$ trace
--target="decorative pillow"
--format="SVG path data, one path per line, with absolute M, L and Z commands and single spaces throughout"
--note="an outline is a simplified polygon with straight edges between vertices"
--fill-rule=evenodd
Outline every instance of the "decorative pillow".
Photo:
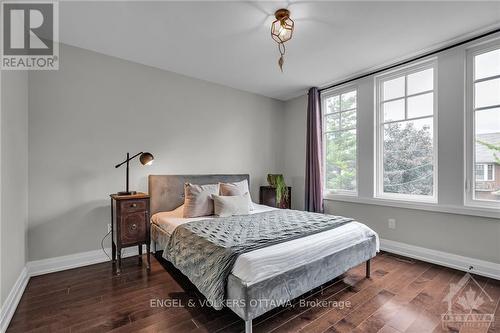
M 212 197 L 214 201 L 214 207 L 215 215 L 222 217 L 237 215 L 249 215 L 249 208 L 248 201 L 250 197 L 248 193 L 246 193 L 242 195 L 232 196 L 227 196 L 213 195 Z
M 248 193 L 248 200 L 249 210 L 254 210 L 253 202 L 252 201 L 249 190 L 248 182 L 247 180 L 243 180 L 243 181 L 231 183 L 219 183 L 220 191 L 220 195 L 223 196 L 239 196 Z
M 214 215 L 214 205 L 212 195 L 217 195 L 219 192 L 219 184 L 198 185 L 189 183 L 184 184 L 185 200 L 183 210 L 183 217 L 187 218 Z

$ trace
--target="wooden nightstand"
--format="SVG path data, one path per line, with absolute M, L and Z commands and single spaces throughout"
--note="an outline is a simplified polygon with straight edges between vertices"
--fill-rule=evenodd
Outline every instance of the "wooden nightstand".
M 111 194 L 111 215 L 112 237 L 112 262 L 117 264 L 117 273 L 121 273 L 121 249 L 125 247 L 138 246 L 139 256 L 140 263 L 142 260 L 142 245 L 146 243 L 147 255 L 147 268 L 150 269 L 150 225 L 149 221 L 150 203 L 150 198 L 148 194 L 140 193 L 132 195 L 123 195 Z
M 259 198 L 259 203 L 265 205 L 273 207 L 277 207 L 276 198 L 276 188 L 269 186 L 262 186 L 260 187 Z M 285 203 L 284 207 L 279 207 L 277 208 L 282 208 L 291 209 L 291 187 L 288 187 L 288 199 Z

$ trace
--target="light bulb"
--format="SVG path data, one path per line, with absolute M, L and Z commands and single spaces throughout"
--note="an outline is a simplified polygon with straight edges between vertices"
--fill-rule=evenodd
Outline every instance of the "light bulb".
M 286 26 L 285 22 L 281 21 L 279 31 L 278 29 L 278 34 L 280 37 L 284 37 L 285 36 L 287 32 L 286 31 L 285 24 Z

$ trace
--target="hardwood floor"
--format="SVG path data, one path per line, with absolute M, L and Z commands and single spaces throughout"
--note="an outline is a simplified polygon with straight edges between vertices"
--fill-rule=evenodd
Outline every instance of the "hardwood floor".
M 500 332 L 500 281 L 474 276 L 474 280 L 467 280 L 462 272 L 386 253 L 382 253 L 372 260 L 372 274 L 370 280 L 364 277 L 364 264 L 354 268 L 342 276 L 294 301 L 292 306 L 278 308 L 254 320 L 254 332 L 377 332 L 381 333 L 424 332 Z M 211 332 L 240 332 L 244 330 L 244 322 L 228 309 L 218 311 L 200 306 L 198 293 L 190 283 L 170 266 L 153 258 L 150 273 L 137 264 L 137 258 L 128 258 L 123 261 L 122 275 L 113 275 L 109 262 L 35 277 L 30 280 L 7 332 L 185 332 L 196 333 Z M 495 314 L 496 324 L 484 324 L 479 328 L 477 321 L 461 327 L 453 321 L 442 326 L 441 314 L 460 314 L 472 306 L 472 314 Z M 449 292 L 451 283 L 462 287 L 450 305 L 443 301 Z M 171 300 L 171 304 L 158 304 L 161 300 Z

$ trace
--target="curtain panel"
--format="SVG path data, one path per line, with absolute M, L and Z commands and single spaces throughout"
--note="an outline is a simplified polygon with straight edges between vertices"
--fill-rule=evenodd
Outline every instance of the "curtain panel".
M 307 124 L 306 153 L 305 197 L 305 210 L 313 212 L 323 212 L 323 194 L 322 177 L 323 159 L 322 151 L 323 147 L 322 140 L 322 119 L 321 110 L 320 93 L 317 87 L 313 87 L 308 91 Z

